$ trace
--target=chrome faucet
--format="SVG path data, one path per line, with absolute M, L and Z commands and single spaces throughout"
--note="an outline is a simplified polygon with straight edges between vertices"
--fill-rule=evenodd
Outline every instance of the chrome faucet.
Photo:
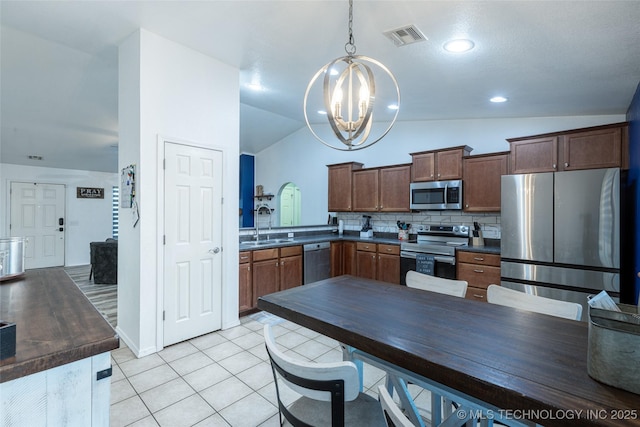
M 260 232 L 260 216 L 263 212 L 269 215 L 268 228 L 270 234 L 271 228 L 271 208 L 266 204 L 261 204 L 256 208 L 255 212 L 256 216 L 255 221 L 255 240 L 259 242 Z M 267 240 L 269 240 L 269 234 L 267 234 Z

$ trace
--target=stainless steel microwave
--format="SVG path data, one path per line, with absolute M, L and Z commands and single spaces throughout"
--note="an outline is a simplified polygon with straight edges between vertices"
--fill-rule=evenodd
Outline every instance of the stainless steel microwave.
M 410 208 L 416 210 L 461 210 L 463 207 L 463 193 L 462 180 L 450 180 L 447 181 L 415 182 L 410 184 Z

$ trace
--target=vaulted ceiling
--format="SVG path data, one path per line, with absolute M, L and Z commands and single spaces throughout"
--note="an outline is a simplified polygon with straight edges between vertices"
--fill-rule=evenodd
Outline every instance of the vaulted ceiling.
M 348 0 L 310 1 L 0 1 L 1 39 L 0 64 L 1 162 L 70 168 L 117 172 L 118 119 L 117 102 L 118 72 L 118 44 L 140 27 L 201 52 L 240 69 L 240 151 L 255 153 L 305 126 L 301 103 L 309 80 L 322 65 L 346 53 Z M 391 69 L 398 81 L 403 99 L 397 120 L 423 120 L 625 114 L 640 78 L 640 1 L 391 1 L 355 0 L 353 27 L 357 53 L 378 59 Z M 413 23 L 428 40 L 398 47 L 383 32 Z M 476 47 L 465 54 L 445 52 L 442 44 L 454 38 L 470 38 Z M 487 100 L 496 94 L 508 97 L 507 103 L 493 104 Z M 250 90 L 249 83 L 260 83 L 262 91 Z M 29 155 L 43 156 L 43 160 L 28 159 Z

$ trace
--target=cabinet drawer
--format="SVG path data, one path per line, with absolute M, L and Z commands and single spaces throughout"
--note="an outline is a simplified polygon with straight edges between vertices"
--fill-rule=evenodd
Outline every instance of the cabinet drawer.
M 277 248 L 273 248 L 271 249 L 267 249 L 257 250 L 253 251 L 253 261 L 258 261 L 270 259 L 277 259 L 278 257 L 278 250 Z
M 487 294 L 487 290 L 485 289 L 473 287 L 468 287 L 466 293 L 465 298 L 473 300 L 486 302 L 487 300 L 486 296 Z
M 240 264 L 247 263 L 251 261 L 251 251 L 242 251 L 240 252 L 239 253 L 239 262 Z
M 302 246 L 297 245 L 299 246 L 294 246 L 284 247 L 280 248 L 280 257 L 286 257 L 291 256 L 298 255 L 302 254 Z
M 400 246 L 398 245 L 382 244 L 378 244 L 378 253 L 383 253 L 393 255 L 399 255 L 400 253 Z
M 457 251 L 457 258 L 459 262 L 499 267 L 500 265 L 500 255 L 477 252 Z
M 474 264 L 458 263 L 458 280 L 463 280 L 467 281 L 470 287 L 486 288 L 491 284 L 500 284 L 500 267 L 485 266 Z
M 356 247 L 357 251 L 361 251 L 376 252 L 378 246 L 374 243 L 361 242 L 357 242 L 357 246 Z

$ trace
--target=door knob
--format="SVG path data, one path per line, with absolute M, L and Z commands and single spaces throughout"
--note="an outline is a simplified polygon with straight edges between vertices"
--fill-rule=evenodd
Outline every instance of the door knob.
M 219 253 L 220 252 L 220 248 L 219 247 L 215 247 L 215 248 L 209 250 L 208 253 L 215 254 Z

